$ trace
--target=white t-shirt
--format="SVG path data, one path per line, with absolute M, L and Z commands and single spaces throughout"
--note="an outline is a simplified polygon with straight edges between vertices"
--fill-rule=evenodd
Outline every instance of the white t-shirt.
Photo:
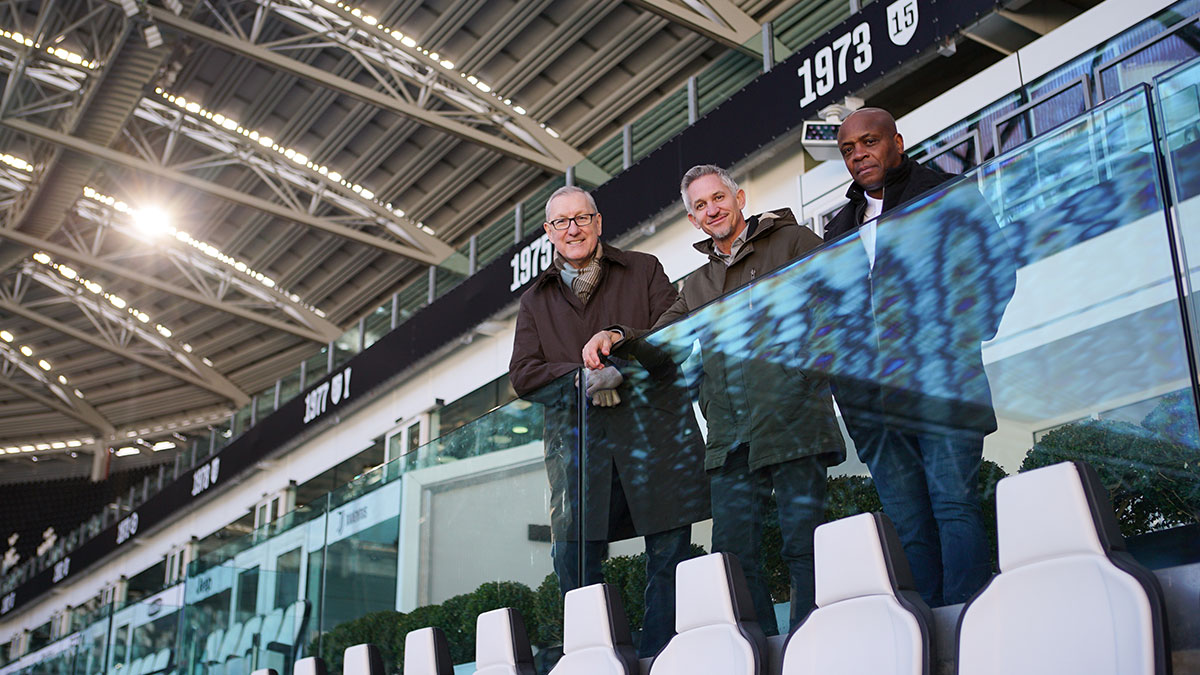
M 869 195 L 865 195 L 867 202 L 867 207 L 863 216 L 864 224 L 860 229 L 860 238 L 868 256 L 871 269 L 873 269 L 875 258 L 876 226 L 875 220 L 881 215 L 883 206 L 883 199 L 875 199 Z

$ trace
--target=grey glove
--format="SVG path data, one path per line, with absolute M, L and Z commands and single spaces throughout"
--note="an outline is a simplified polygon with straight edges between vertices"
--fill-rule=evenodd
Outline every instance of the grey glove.
M 621 399 L 615 389 L 598 390 L 592 397 L 592 404 L 599 407 L 612 407 L 618 405 Z
M 585 370 L 586 376 L 586 387 L 585 392 L 588 397 L 594 397 L 596 393 L 602 390 L 614 390 L 622 384 L 624 378 L 617 368 L 610 365 L 597 370 Z

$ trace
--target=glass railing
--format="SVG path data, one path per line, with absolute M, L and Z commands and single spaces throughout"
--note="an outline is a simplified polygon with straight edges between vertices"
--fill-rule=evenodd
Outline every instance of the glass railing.
M 514 605 L 524 615 L 543 673 L 554 663 L 561 640 L 561 592 L 601 578 L 618 585 L 641 647 L 652 650 L 661 626 L 670 626 L 667 563 L 713 548 L 738 552 L 757 590 L 768 633 L 787 631 L 812 601 L 809 529 L 825 520 L 882 508 L 896 522 L 934 605 L 962 601 L 995 565 L 993 487 L 1003 475 L 1071 458 L 1095 465 L 1110 492 L 1135 556 L 1140 536 L 1194 523 L 1200 506 L 1195 400 L 1168 216 L 1148 89 L 1122 95 L 878 220 L 874 228 L 873 263 L 861 233 L 850 233 L 626 346 L 617 353 L 624 376 L 618 405 L 604 408 L 583 400 L 575 371 L 351 482 L 310 507 L 305 517 L 250 538 L 192 571 L 185 610 L 210 618 L 186 622 L 179 649 L 190 672 L 238 655 L 220 646 L 236 633 L 282 609 L 306 618 L 291 642 L 292 656 L 321 655 L 338 671 L 342 648 L 364 641 L 379 644 L 389 664 L 399 664 L 407 631 L 432 624 L 446 630 L 456 664 L 471 661 L 475 616 L 489 608 Z M 963 533 L 944 528 L 942 546 L 974 554 L 944 569 L 921 549 L 919 521 L 930 493 L 957 488 L 957 514 L 974 525 Z M 1190 142 L 1200 109 L 1176 97 L 1196 97 L 1200 66 L 1160 81 L 1172 138 Z M 1181 191 L 1190 174 L 1176 166 L 1192 153 L 1178 152 L 1172 174 Z M 919 450 L 923 457 L 907 467 L 900 458 Z
M 470 662 L 473 652 L 474 617 L 480 612 L 518 602 L 524 611 L 544 604 L 546 613 L 561 615 L 557 587 L 546 579 L 550 574 L 546 479 L 542 467 L 543 405 L 518 399 L 384 465 L 371 469 L 313 503 L 193 561 L 188 570 L 184 627 L 180 637 L 180 672 L 203 673 L 234 658 L 251 658 L 227 643 L 231 632 L 240 632 L 244 641 L 270 614 L 293 606 L 295 636 L 287 653 L 259 654 L 251 665 L 284 671 L 285 660 L 319 654 L 339 668 L 343 648 L 364 641 L 379 643 L 388 659 L 399 658 L 405 633 L 412 627 L 435 624 L 447 630 L 456 659 Z M 573 372 L 558 389 L 563 392 L 573 381 Z
M 842 451 L 849 459 L 828 468 L 828 479 L 807 491 L 822 520 L 880 508 L 879 490 L 867 467 L 883 467 L 880 449 L 922 434 L 955 440 L 983 437 L 982 461 L 966 468 L 983 500 L 985 539 L 992 542 L 991 489 L 1002 475 L 1062 459 L 1083 458 L 1101 470 L 1127 535 L 1141 535 L 1195 522 L 1200 503 L 1193 364 L 1181 306 L 1196 315 L 1194 266 L 1187 265 L 1200 182 L 1189 158 L 1200 134 L 1200 66 L 1190 65 L 1157 78 L 1155 109 L 1145 89 L 1134 89 L 984 164 L 972 174 L 882 218 L 875 230 L 873 264 L 861 235 L 849 235 L 647 337 L 630 350 L 623 412 L 586 406 L 580 419 L 574 372 L 540 394 L 511 403 L 369 473 L 322 499 L 193 563 L 188 591 L 226 569 L 231 608 L 242 577 L 261 556 L 259 585 L 294 574 L 296 596 L 255 595 L 253 614 L 238 619 L 234 608 L 187 619 L 179 633 L 178 664 L 200 670 L 213 633 L 302 602 L 306 616 L 287 658 L 321 653 L 337 662 L 338 646 L 364 640 L 383 642 L 397 659 L 405 629 L 437 624 L 448 631 L 458 663 L 470 660 L 474 615 L 498 602 L 520 606 L 548 665 L 561 632 L 561 595 L 554 567 L 588 581 L 606 551 L 600 574 L 620 585 L 634 628 L 644 627 L 646 571 L 641 536 L 663 525 L 646 523 L 645 503 L 691 522 L 689 544 L 711 550 L 714 526 L 704 499 L 713 486 L 686 479 L 699 453 L 718 467 L 716 446 L 732 452 L 757 426 L 788 428 L 799 418 L 819 421 L 790 440 L 825 463 Z M 781 631 L 787 631 L 794 587 L 784 529 L 804 526 L 758 494 L 737 528 L 761 554 L 761 573 Z M 721 395 L 749 406 L 753 423 L 719 414 L 712 402 Z M 832 434 L 824 402 L 834 395 L 850 435 Z M 1166 180 L 1158 174 L 1154 114 L 1165 123 Z M 617 485 L 630 503 L 628 512 L 604 513 Z M 371 316 L 368 337 L 392 314 L 390 302 Z M 283 380 L 281 404 L 300 391 L 298 377 Z M 696 395 L 701 413 L 689 419 L 682 402 Z M 740 393 L 727 382 L 733 370 L 748 378 Z M 753 392 L 761 380 L 771 383 L 766 403 Z M 328 361 L 324 352 L 310 367 L 308 382 Z M 903 521 L 894 493 L 882 505 Z M 728 385 L 714 392 L 712 370 L 722 372 Z M 203 600 L 189 594 L 183 616 Z
M 152 674 L 173 672 L 179 662 L 174 652 L 181 634 L 183 586 L 177 585 L 142 601 L 124 604 L 121 608 L 104 607 L 85 616 L 77 617 L 79 628 L 71 634 L 24 656 L 0 669 L 2 675 L 114 675 L 125 672 Z

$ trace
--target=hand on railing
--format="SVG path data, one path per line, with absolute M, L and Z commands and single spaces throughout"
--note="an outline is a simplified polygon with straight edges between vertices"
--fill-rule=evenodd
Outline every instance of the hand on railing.
M 597 333 L 583 346 L 582 355 L 583 363 L 588 369 L 597 370 L 605 367 L 604 358 L 610 355 L 613 345 L 624 337 L 620 332 L 604 330 Z

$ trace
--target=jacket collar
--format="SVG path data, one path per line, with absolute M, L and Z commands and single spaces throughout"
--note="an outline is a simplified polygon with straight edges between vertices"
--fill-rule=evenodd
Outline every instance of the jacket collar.
M 773 212 L 766 212 L 746 218 L 748 233 L 742 251 L 748 251 L 752 250 L 751 244 L 757 239 L 763 238 L 779 227 L 781 215 Z M 721 261 L 716 255 L 714 242 L 711 237 L 693 244 L 694 248 L 711 259 Z

